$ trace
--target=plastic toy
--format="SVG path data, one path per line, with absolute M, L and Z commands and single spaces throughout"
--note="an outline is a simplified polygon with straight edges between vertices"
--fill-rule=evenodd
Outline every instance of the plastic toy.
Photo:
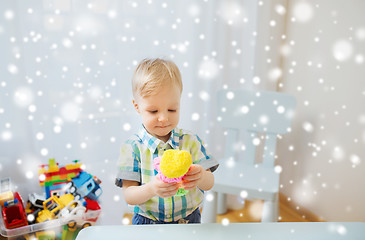
M 51 230 L 47 230 L 49 231 L 41 231 L 24 235 L 25 240 L 36 240 L 34 239 L 43 240 L 54 240 L 56 239 L 56 235 L 55 231 Z
M 97 201 L 86 198 L 85 197 L 86 205 L 86 209 L 87 207 L 86 214 L 87 212 L 87 217 L 86 221 L 93 223 L 90 225 L 94 225 L 98 218 L 101 212 L 99 210 L 101 209 Z
M 67 206 L 62 209 L 59 216 L 63 218 L 71 218 L 76 217 L 81 218 L 82 216 L 86 211 L 86 207 L 84 206 L 83 206 L 82 202 L 77 200 L 72 200 Z
M 32 193 L 28 195 L 28 201 L 25 209 L 22 199 L 18 193 L 13 191 L 10 182 L 10 178 L 0 179 L 0 219 L 1 235 L 16 239 L 24 239 L 31 240 L 35 239 L 52 240 L 74 240 L 81 229 L 95 224 L 101 213 L 101 208 L 96 200 L 101 196 L 103 190 L 99 186 L 101 182 L 98 178 L 86 172 L 82 171 L 80 163 L 76 160 L 71 164 L 60 166 L 54 159 L 50 159 L 48 165 L 41 165 L 39 171 L 39 184 L 45 188 L 43 194 Z M 22 237 L 18 232 L 21 231 Z M 59 221 L 53 220 L 59 218 Z
M 71 202 L 74 200 L 74 196 L 71 194 L 66 194 L 60 197 L 54 196 L 53 196 L 43 202 L 43 210 L 39 212 L 37 217 L 36 220 L 37 223 L 43 222 L 45 221 L 54 219 L 59 216 L 61 210 Z
M 0 206 L 3 206 L 5 202 L 9 201 L 14 199 L 13 192 L 11 190 L 10 184 L 10 180 L 9 178 L 5 178 L 0 180 Z
M 71 193 L 75 196 L 75 199 L 80 199 L 86 197 L 87 197 L 93 200 L 97 200 L 100 196 L 102 193 L 102 191 L 99 185 L 102 182 L 94 176 L 82 171 L 83 172 L 80 172 L 78 176 L 73 178 L 72 181 L 67 184 L 66 187 L 69 191 Z
M 77 216 L 78 215 L 74 213 L 79 210 L 72 209 L 70 213 L 70 217 L 72 217 L 72 219 L 67 225 L 63 226 L 63 228 L 61 240 L 71 240 L 75 239 L 79 231 L 84 228 L 94 225 L 98 218 L 100 214 L 100 207 L 97 201 L 92 200 L 87 198 L 85 198 L 84 204 L 87 208 L 83 207 L 84 212 L 86 208 L 86 215 L 85 213 L 81 215 Z M 78 208 L 81 209 L 81 206 L 77 206 L 76 209 Z
M 5 202 L 3 207 L 2 210 L 2 214 L 6 228 L 11 229 L 12 229 L 28 225 L 27 219 L 24 207 L 23 202 L 18 192 L 14 192 L 13 196 L 13 200 L 7 201 Z
M 63 193 L 63 189 L 70 180 L 75 177 L 82 171 L 81 167 L 81 163 L 78 163 L 78 160 L 74 160 L 74 164 L 69 164 L 59 168 L 59 164 L 55 162 L 55 159 L 49 159 L 49 165 L 42 165 L 38 172 L 39 176 L 39 182 L 41 186 L 44 186 L 44 190 L 46 194 L 46 198 L 50 198 L 52 195 L 59 194 L 59 195 Z
M 183 188 L 181 182 L 183 178 L 190 168 L 192 162 L 192 158 L 190 153 L 184 150 L 179 150 L 169 149 L 163 153 L 162 157 L 156 157 L 154 160 L 154 167 L 158 173 L 158 175 L 162 181 L 169 183 L 175 182 L 179 183 L 180 187 L 176 195 L 177 196 L 185 195 L 188 191 Z

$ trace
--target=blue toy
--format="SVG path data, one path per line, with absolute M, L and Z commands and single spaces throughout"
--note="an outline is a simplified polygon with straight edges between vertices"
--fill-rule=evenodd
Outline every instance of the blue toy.
M 101 182 L 98 178 L 94 177 L 86 172 L 82 171 L 81 171 L 78 176 L 77 176 L 71 179 L 73 180 L 67 184 L 67 187 L 72 194 L 74 195 L 76 200 L 86 197 L 93 200 L 97 200 L 102 193 L 102 190 L 99 185 Z

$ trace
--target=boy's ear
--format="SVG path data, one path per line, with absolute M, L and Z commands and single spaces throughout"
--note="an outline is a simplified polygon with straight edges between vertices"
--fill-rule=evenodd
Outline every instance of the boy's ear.
M 133 99 L 133 104 L 137 112 L 140 113 L 139 107 L 136 101 Z

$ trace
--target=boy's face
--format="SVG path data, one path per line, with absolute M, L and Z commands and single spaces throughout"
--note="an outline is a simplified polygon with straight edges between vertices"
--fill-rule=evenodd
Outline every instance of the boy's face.
M 179 88 L 173 85 L 171 86 L 164 86 L 159 89 L 155 95 L 144 97 L 138 97 L 132 101 L 138 113 L 141 115 L 143 124 L 147 131 L 153 136 L 165 142 L 169 139 L 170 133 L 178 124 L 179 120 L 180 104 L 180 100 L 181 94 Z

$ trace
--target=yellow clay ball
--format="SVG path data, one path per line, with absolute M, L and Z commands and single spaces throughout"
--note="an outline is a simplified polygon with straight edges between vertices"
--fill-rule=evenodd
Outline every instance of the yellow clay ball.
M 177 150 L 171 149 L 164 152 L 161 159 L 160 166 L 161 173 L 165 176 L 169 178 L 177 178 L 182 176 L 186 174 L 189 169 L 189 168 L 192 163 L 192 158 L 190 153 L 184 150 Z

